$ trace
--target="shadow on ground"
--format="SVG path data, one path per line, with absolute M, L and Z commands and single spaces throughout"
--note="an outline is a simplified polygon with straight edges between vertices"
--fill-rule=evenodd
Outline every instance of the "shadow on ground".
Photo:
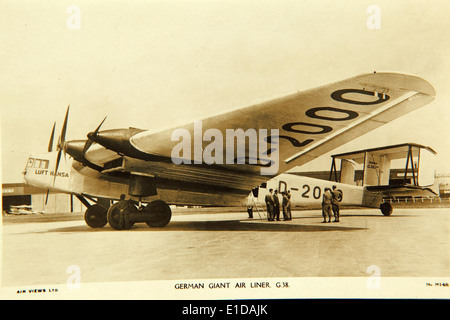
M 326 231 L 331 232 L 336 232 L 365 230 L 368 228 L 362 228 L 348 227 L 332 223 L 313 225 L 307 225 L 297 224 L 293 221 L 287 223 L 279 222 L 272 222 L 249 220 L 231 220 L 227 221 L 171 221 L 166 227 L 160 228 L 150 228 L 144 223 L 137 223 L 132 228 L 127 231 L 140 232 L 157 232 L 180 231 L 203 231 L 207 232 L 228 231 L 242 231 L 277 232 L 322 232 Z M 45 231 L 49 232 L 127 232 L 126 231 L 114 230 L 108 225 L 102 228 L 93 229 L 85 225 L 77 226 L 58 228 Z

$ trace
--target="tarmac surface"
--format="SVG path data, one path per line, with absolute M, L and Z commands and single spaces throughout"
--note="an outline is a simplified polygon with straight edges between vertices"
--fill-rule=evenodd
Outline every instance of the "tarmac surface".
M 264 214 L 255 212 L 251 220 L 246 211 L 214 208 L 175 209 L 171 221 L 165 228 L 151 228 L 143 223 L 135 224 L 132 229 L 121 231 L 113 230 L 109 225 L 99 229 L 92 229 L 85 224 L 82 214 L 52 214 L 3 217 L 2 236 L 2 286 L 11 286 L 49 284 L 65 284 L 69 276 L 67 270 L 72 266 L 79 267 L 83 282 L 101 282 L 225 278 L 292 277 L 367 277 L 368 266 L 377 266 L 384 277 L 446 277 L 450 276 L 449 241 L 449 225 L 450 208 L 409 208 L 395 209 L 393 215 L 388 217 L 383 216 L 378 209 L 342 209 L 341 222 L 323 224 L 320 210 L 293 211 L 293 221 L 267 222 Z

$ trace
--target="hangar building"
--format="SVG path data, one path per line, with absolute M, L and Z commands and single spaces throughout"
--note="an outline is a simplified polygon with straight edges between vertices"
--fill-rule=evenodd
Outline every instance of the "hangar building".
M 48 197 L 47 204 L 45 204 L 47 190 L 30 186 L 24 183 L 7 183 L 2 185 L 2 212 L 10 213 L 10 205 L 31 205 L 34 212 L 51 213 L 59 213 L 82 212 L 85 208 L 77 198 L 71 195 L 58 193 L 50 193 Z

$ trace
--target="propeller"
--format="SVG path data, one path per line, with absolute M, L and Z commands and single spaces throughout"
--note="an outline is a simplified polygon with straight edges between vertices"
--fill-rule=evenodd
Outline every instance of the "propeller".
M 69 105 L 66 112 L 62 128 L 61 134 L 58 140 L 57 149 L 58 153 L 57 155 L 56 164 L 54 172 L 53 185 L 54 185 L 61 158 L 61 153 L 64 152 L 64 157 L 66 153 L 66 146 L 65 139 L 67 128 L 68 117 L 70 106 L 71 105 Z M 53 137 L 50 139 L 53 140 Z
M 47 191 L 45 201 L 45 205 L 47 205 L 49 193 L 49 189 L 47 189 Z
M 50 138 L 48 146 L 48 152 L 52 152 L 53 151 L 53 147 L 54 135 L 55 131 L 56 121 L 55 121 L 52 129 Z M 45 201 L 45 205 L 47 205 L 48 201 L 49 193 L 49 189 L 47 189 L 47 191 Z
M 105 117 L 99 125 L 95 130 L 94 132 L 93 132 L 88 135 L 88 140 L 87 140 L 83 149 L 83 155 L 85 155 L 85 154 L 90 147 L 93 143 L 94 141 L 90 138 L 92 137 L 96 137 L 102 125 L 106 119 L 106 115 Z
M 54 135 L 56 122 L 54 122 L 53 128 L 52 130 L 50 139 L 48 147 L 48 152 L 52 152 L 53 151 L 53 147 Z

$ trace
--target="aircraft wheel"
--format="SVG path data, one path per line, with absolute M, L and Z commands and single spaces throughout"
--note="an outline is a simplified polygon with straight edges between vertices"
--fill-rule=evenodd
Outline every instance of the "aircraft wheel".
M 84 217 L 84 218 L 87 225 L 92 228 L 99 228 L 104 227 L 107 223 L 107 209 L 97 204 L 90 206 L 85 212 Z
M 130 222 L 126 217 L 131 213 L 135 212 L 138 210 L 134 204 L 128 203 L 128 207 L 125 209 L 124 216 L 125 218 L 121 226 L 120 215 L 120 210 L 118 206 L 118 203 L 114 203 L 109 209 L 107 213 L 107 218 L 110 225 L 113 229 L 120 230 L 127 230 L 131 228 L 134 224 L 134 222 Z
M 381 211 L 384 216 L 390 216 L 392 214 L 393 210 L 393 208 L 391 204 L 387 202 L 383 202 L 385 203 L 380 204 L 380 209 Z
M 145 210 L 148 211 L 151 216 L 151 220 L 145 223 L 150 227 L 163 227 L 167 225 L 170 221 L 171 219 L 171 210 L 169 206 L 164 201 L 160 200 L 156 200 L 148 204 Z

